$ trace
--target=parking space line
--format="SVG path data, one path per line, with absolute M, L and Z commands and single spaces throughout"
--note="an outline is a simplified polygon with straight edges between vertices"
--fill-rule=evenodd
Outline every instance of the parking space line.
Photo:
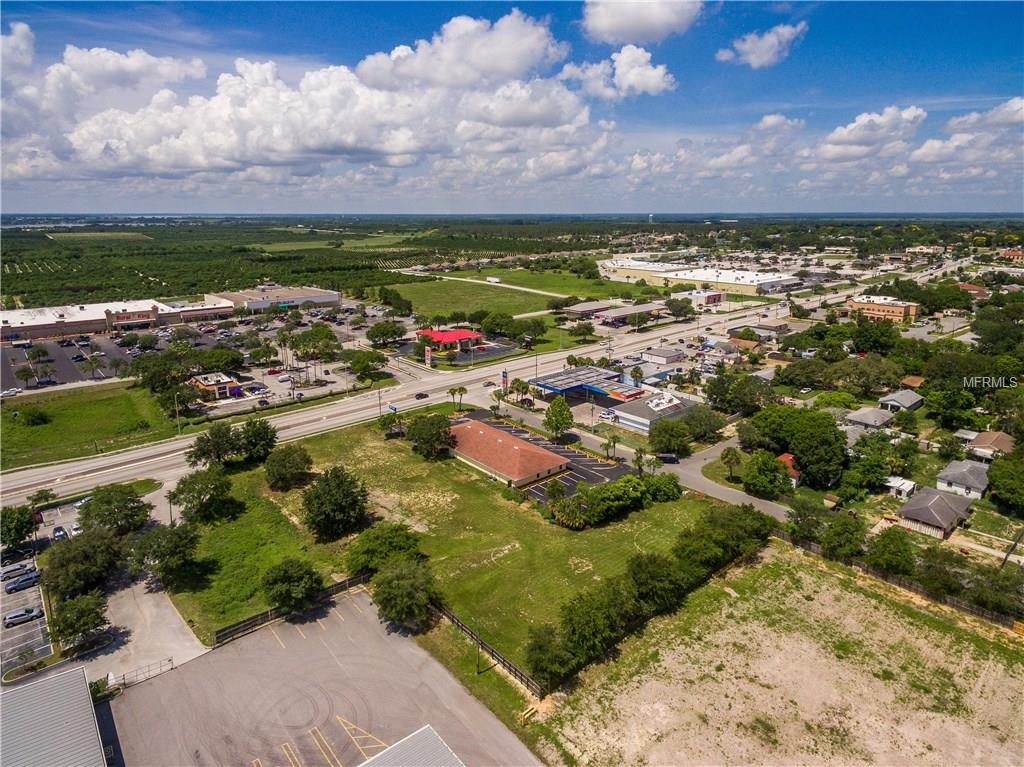
M 306 639 L 307 637 L 298 625 L 292 624 L 295 629 L 303 639 Z
M 345 620 L 341 613 L 338 611 L 336 607 L 332 607 L 331 610 L 335 615 L 341 622 L 344 622 Z
M 323 755 L 328 764 L 328 767 L 344 767 L 334 750 L 316 725 L 310 731 L 311 736 Z
M 252 767 L 262 767 L 262 764 L 261 759 L 257 758 L 252 761 L 251 766 Z
M 268 627 L 282 649 L 286 649 L 285 645 L 277 633 L 272 626 Z
M 297 753 L 290 743 L 291 742 L 286 742 L 280 746 L 282 750 L 289 761 L 292 767 L 303 767 L 302 763 L 299 759 Z
M 352 598 L 350 594 L 346 594 L 346 597 L 359 612 L 363 614 L 363 611 L 356 601 L 356 600 Z

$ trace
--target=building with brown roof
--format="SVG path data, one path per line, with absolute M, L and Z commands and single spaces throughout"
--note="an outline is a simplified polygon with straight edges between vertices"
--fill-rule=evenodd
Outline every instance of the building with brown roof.
M 554 453 L 480 421 L 470 420 L 451 426 L 451 433 L 455 440 L 453 455 L 511 487 L 522 487 L 558 474 L 568 468 L 568 460 Z
M 916 389 L 925 383 L 925 379 L 923 376 L 915 375 L 907 375 L 902 379 L 901 384 L 903 386 L 912 389 Z
M 851 312 L 856 311 L 860 312 L 865 319 L 872 321 L 890 320 L 898 324 L 916 320 L 919 312 L 919 304 L 912 302 L 902 301 L 890 296 L 874 295 L 861 295 L 848 298 L 846 304 Z
M 985 462 L 991 462 L 997 455 L 1012 453 L 1015 447 L 1014 439 L 1009 435 L 1001 431 L 987 431 L 979 434 L 968 443 L 967 450 L 970 455 Z

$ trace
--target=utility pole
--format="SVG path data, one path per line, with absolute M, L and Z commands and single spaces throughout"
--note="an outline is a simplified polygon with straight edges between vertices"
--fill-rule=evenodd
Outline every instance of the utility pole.
M 382 416 L 382 392 L 379 388 L 377 391 L 378 399 L 378 407 L 379 417 Z
M 180 437 L 181 434 L 181 428 L 178 401 L 179 392 L 175 392 L 173 399 L 174 403 L 177 429 L 177 432 Z

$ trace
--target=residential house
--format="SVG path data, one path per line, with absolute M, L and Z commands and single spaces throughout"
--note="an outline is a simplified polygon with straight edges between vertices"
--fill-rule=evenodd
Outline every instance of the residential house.
M 887 394 L 879 399 L 880 408 L 893 412 L 898 412 L 902 410 L 915 410 L 920 407 L 924 401 L 924 397 L 914 391 L 908 390 L 900 390 Z
M 906 499 L 912 496 L 917 489 L 917 484 L 911 480 L 897 476 L 888 476 L 885 482 L 886 487 L 889 488 L 889 494 L 900 499 Z
M 978 433 L 968 444 L 967 449 L 968 453 L 975 458 L 989 464 L 995 458 L 1002 454 L 1013 453 L 1015 446 L 1015 440 L 1009 435 L 1000 431 Z
M 918 492 L 900 508 L 898 513 L 903 526 L 936 538 L 942 539 L 948 536 L 953 529 L 969 517 L 972 499 L 926 487 Z
M 800 473 L 795 467 L 794 463 L 795 459 L 792 453 L 787 452 L 777 456 L 777 460 L 781 461 L 786 467 L 791 483 L 794 488 L 798 486 L 800 482 Z
M 978 437 L 980 433 L 969 429 L 962 428 L 954 432 L 953 436 L 963 444 L 968 445 L 973 440 Z
M 955 493 L 970 498 L 981 498 L 988 486 L 988 465 L 979 461 L 967 460 L 953 460 L 937 475 L 936 488 L 947 492 Z
M 861 427 L 869 431 L 876 431 L 885 427 L 894 417 L 894 412 L 873 407 L 862 407 L 846 416 L 847 423 Z
M 901 384 L 903 387 L 911 389 L 917 389 L 925 382 L 925 378 L 923 376 L 913 375 L 907 375 L 902 379 Z
M 985 300 L 991 297 L 991 291 L 982 286 L 970 283 L 958 283 L 957 287 L 961 290 L 968 292 L 974 300 Z

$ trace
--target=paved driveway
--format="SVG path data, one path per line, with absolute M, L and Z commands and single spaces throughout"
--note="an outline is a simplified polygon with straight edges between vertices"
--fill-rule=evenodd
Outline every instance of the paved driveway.
M 249 767 L 320 765 L 352 767 L 429 723 L 467 765 L 538 765 L 538 761 L 497 719 L 412 639 L 386 630 L 365 590 L 344 593 L 329 607 L 299 623 L 275 623 L 164 674 L 127 689 L 111 706 L 125 765 L 241 765 Z

